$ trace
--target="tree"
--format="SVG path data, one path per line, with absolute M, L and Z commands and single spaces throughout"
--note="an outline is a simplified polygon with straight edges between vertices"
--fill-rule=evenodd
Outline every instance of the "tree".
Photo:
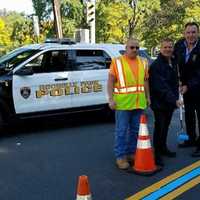
M 159 8 L 159 0 L 139 0 L 141 1 L 135 0 L 120 0 L 122 1 L 116 0 L 109 1 L 103 0 L 99 0 L 97 3 L 97 38 L 104 42 L 109 41 L 114 41 L 123 42 L 125 38 L 133 36 L 142 39 L 143 34 L 141 31 L 145 18 L 157 9 Z M 117 33 L 119 36 L 116 37 Z
M 22 13 L 13 12 L 7 12 L 7 10 L 1 18 L 4 22 L 5 29 L 6 31 L 5 35 L 7 35 L 7 38 L 8 36 L 10 41 L 9 44 L 7 46 L 8 49 L 17 47 L 20 45 L 31 43 L 33 43 L 33 33 L 32 26 L 33 28 L 32 22 L 29 18 Z M 9 34 L 6 34 L 7 32 Z
M 32 22 L 29 18 L 29 21 L 28 19 L 26 20 L 21 20 L 23 21 L 17 20 L 15 21 L 13 25 L 13 30 L 11 36 L 12 41 L 13 39 L 13 45 L 16 46 L 27 44 L 33 43 L 34 42 L 33 31 L 32 26 L 33 28 Z
M 52 11 L 52 4 L 51 0 L 32 0 L 33 6 L 35 13 L 36 17 L 37 15 L 39 19 L 39 23 L 42 23 L 40 22 L 50 18 Z
M 165 37 L 169 37 L 173 39 L 174 40 L 176 40 L 181 37 L 184 23 L 186 16 L 186 8 L 192 7 L 191 6 L 191 1 L 189 0 L 182 0 L 184 1 L 176 0 L 160 0 L 160 8 L 151 13 L 148 18 L 144 21 L 144 26 L 142 27 L 143 35 L 142 37 L 145 41 L 145 45 L 150 48 L 151 47 L 157 46 L 160 42 L 161 39 Z
M 129 19 L 131 14 L 131 10 L 127 4 L 119 1 L 120 2 L 111 2 L 107 4 L 104 4 L 100 1 L 97 5 L 96 19 L 97 31 L 97 41 L 110 42 L 123 42 L 126 37 L 127 37 L 127 33 L 128 19 Z
M 176 40 L 182 36 L 182 32 L 184 28 L 184 24 L 189 21 L 199 21 L 200 15 L 200 0 L 116 0 L 96 0 L 96 38 L 97 42 L 113 42 L 117 43 L 122 42 L 128 37 L 133 36 L 139 39 L 142 45 L 149 48 L 157 46 L 160 42 L 161 38 L 166 37 L 170 37 L 175 40 Z M 33 43 L 34 41 L 32 26 L 33 28 L 32 19 L 21 13 L 12 12 L 8 12 L 5 10 L 0 10 L 0 45 L 4 45 L 12 48 L 27 43 Z M 84 10 L 85 6 L 82 0 L 60 0 L 62 21 L 63 35 L 66 37 L 73 37 L 76 29 L 79 28 L 89 28 L 86 23 Z M 40 41 L 44 41 L 46 37 L 54 37 L 54 32 L 52 14 L 52 0 L 32 0 L 36 15 L 38 15 L 40 23 Z
M 10 46 L 11 44 L 10 36 L 9 33 L 6 28 L 5 23 L 3 20 L 3 19 L 0 18 L 0 55 L 6 52 L 6 47 Z
M 188 21 L 192 21 L 199 22 L 200 16 L 200 1 L 198 0 L 191 0 L 190 3 L 190 7 L 189 5 L 186 9 L 186 15 L 184 21 L 186 24 Z
M 81 27 L 83 23 L 83 5 L 80 0 L 72 0 L 74 1 L 68 0 L 61 0 L 61 13 L 62 21 L 63 35 L 66 37 L 73 37 L 75 30 L 77 27 Z

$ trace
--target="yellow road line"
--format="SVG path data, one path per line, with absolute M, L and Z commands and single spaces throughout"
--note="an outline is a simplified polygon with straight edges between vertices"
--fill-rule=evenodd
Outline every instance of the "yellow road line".
M 171 200 L 175 199 L 175 198 L 183 193 L 188 190 L 200 183 L 200 176 L 199 176 L 194 179 L 185 184 L 179 188 L 175 190 L 167 195 L 159 199 L 162 200 Z
M 200 166 L 200 161 L 198 161 L 186 167 L 181 170 L 180 170 L 156 183 L 148 187 L 132 196 L 126 199 L 127 200 L 138 200 L 157 190 L 161 188 L 161 187 L 178 178 L 191 171 L 196 168 Z M 148 178 L 150 178 L 149 176 Z

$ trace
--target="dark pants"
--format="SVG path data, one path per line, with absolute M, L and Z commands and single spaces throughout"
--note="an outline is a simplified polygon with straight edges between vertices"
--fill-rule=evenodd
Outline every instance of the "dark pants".
M 185 112 L 185 119 L 186 127 L 186 131 L 189 137 L 189 140 L 194 141 L 197 139 L 196 128 L 196 115 L 197 114 L 198 123 L 199 133 L 200 131 L 200 105 L 194 103 L 190 101 L 186 98 L 184 98 Z M 200 147 L 200 138 L 198 138 L 199 144 Z M 195 111 L 196 113 L 195 115 Z
M 159 155 L 161 151 L 165 151 L 167 148 L 167 138 L 168 130 L 171 120 L 173 112 L 173 110 L 166 111 L 154 110 L 154 121 L 155 119 L 154 126 L 153 144 L 154 145 L 155 155 Z

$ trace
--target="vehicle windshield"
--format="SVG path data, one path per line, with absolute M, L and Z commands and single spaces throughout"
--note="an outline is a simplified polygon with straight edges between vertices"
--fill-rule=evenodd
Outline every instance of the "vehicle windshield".
M 3 69 L 7 71 L 11 71 L 12 70 L 18 65 L 32 56 L 38 52 L 39 50 L 34 49 L 22 48 L 18 48 L 1 57 L 0 58 L 0 69 Z

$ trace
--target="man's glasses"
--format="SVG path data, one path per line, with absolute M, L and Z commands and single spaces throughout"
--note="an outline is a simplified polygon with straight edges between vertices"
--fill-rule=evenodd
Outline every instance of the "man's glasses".
M 134 49 L 139 50 L 139 46 L 129 46 L 129 48 L 133 50 Z

